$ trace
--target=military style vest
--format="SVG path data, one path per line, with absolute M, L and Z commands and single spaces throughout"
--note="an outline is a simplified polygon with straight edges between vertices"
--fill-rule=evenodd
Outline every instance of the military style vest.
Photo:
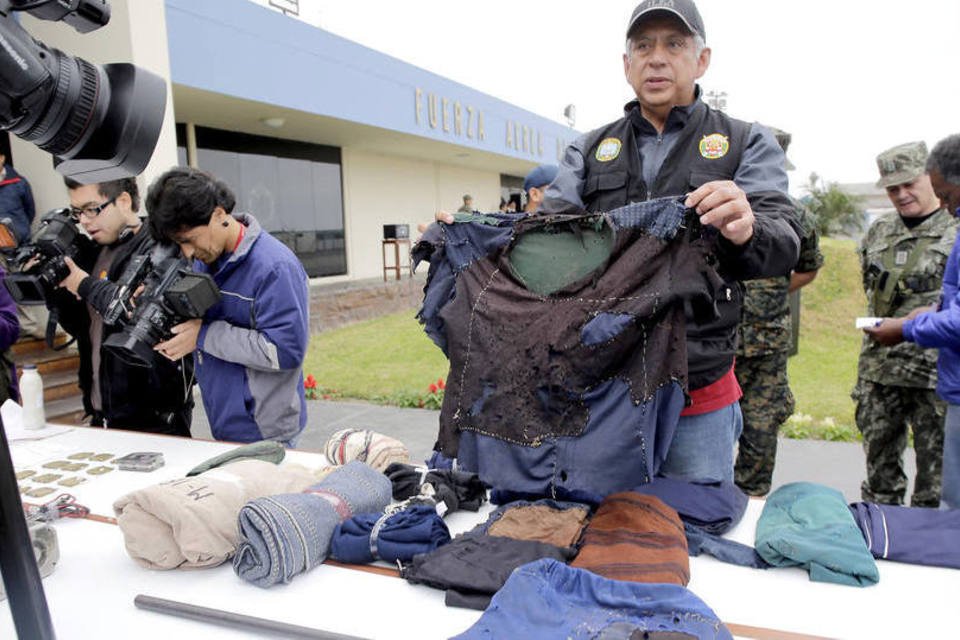
M 645 184 L 642 175 L 642 161 L 635 131 L 641 120 L 640 107 L 635 105 L 624 118 L 587 134 L 583 147 L 585 170 L 581 197 L 588 212 L 608 211 L 632 202 L 644 201 L 656 197 L 681 196 L 710 181 L 733 179 L 748 141 L 751 126 L 702 104 L 691 110 L 689 118 L 666 158 L 652 186 Z M 716 381 L 732 367 L 737 341 L 736 328 L 740 319 L 742 287 L 736 280 L 726 278 L 721 290 L 715 293 L 721 317 L 704 325 L 687 318 L 689 388 L 696 389 Z
M 683 195 L 710 181 L 719 180 L 732 180 L 739 165 L 750 131 L 750 125 L 701 104 L 690 113 L 688 120 L 662 166 L 652 186 L 645 184 L 642 177 L 642 160 L 636 139 L 635 130 L 642 118 L 639 107 L 632 108 L 626 117 L 588 134 L 583 145 L 585 166 L 585 182 L 581 196 L 587 211 L 594 212 L 611 210 L 631 202 L 643 201 L 657 197 Z M 621 147 L 615 157 L 608 159 L 618 141 Z M 719 136 L 726 137 L 726 149 L 723 142 Z

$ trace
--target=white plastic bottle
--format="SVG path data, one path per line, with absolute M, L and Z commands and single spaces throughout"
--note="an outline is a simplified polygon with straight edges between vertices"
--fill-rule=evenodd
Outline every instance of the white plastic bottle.
M 23 410 L 23 428 L 28 429 L 42 429 L 46 426 L 43 393 L 43 383 L 35 364 L 25 364 L 23 368 L 23 372 L 19 384 Z

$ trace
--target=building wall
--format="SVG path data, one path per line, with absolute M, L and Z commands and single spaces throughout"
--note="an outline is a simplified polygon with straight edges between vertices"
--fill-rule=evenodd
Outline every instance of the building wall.
M 383 224 L 409 224 L 413 240 L 419 223 L 432 221 L 437 209 L 455 211 L 462 203 L 463 194 L 470 193 L 478 210 L 495 210 L 500 198 L 500 172 L 482 155 L 463 161 L 471 148 L 504 159 L 501 170 L 526 166 L 527 161 L 551 160 L 573 130 L 482 93 L 247 2 L 224 0 L 112 0 L 112 19 L 105 28 L 81 36 L 66 25 L 22 17 L 28 31 L 48 45 L 96 63 L 131 62 L 167 78 L 168 93 L 163 131 L 152 159 L 139 181 L 143 194 L 154 177 L 178 162 L 170 77 L 182 76 L 179 83 L 226 97 L 239 97 L 297 111 L 307 117 L 339 117 L 354 134 L 340 135 L 330 124 L 332 139 L 312 141 L 341 147 L 346 246 L 348 274 L 331 280 L 382 277 L 381 241 Z M 61 176 L 53 170 L 50 155 L 12 137 L 12 152 L 16 165 L 33 184 L 39 213 L 68 203 Z M 338 91 L 305 91 L 303 83 L 290 81 L 323 68 L 323 85 L 343 87 Z M 391 132 L 446 145 L 442 151 L 398 144 Z M 356 141 L 357 124 L 368 127 L 363 145 Z M 234 120 L 218 126 L 237 131 L 248 131 Z M 384 91 L 394 91 L 396 99 L 384 99 Z
M 416 228 L 419 223 L 432 221 L 438 208 L 453 212 L 462 204 L 462 194 L 471 193 L 479 209 L 490 210 L 491 203 L 499 203 L 500 192 L 499 175 L 495 173 L 440 165 L 427 161 L 376 154 L 343 148 L 342 165 L 348 272 L 350 278 L 373 278 L 382 276 L 382 225 L 387 224 L 409 224 L 412 239 L 419 235 Z M 388 253 L 387 260 L 390 265 L 394 256 Z M 407 259 L 401 252 L 401 262 Z
M 87 34 L 79 34 L 64 23 L 37 20 L 28 15 L 22 15 L 22 24 L 34 37 L 48 45 L 97 64 L 117 62 L 129 62 L 158 74 L 167 80 L 166 110 L 160 138 L 150 163 L 138 181 L 142 193 L 153 178 L 177 163 L 172 96 L 169 79 L 170 71 L 163 0 L 111 0 L 111 20 L 106 26 Z M 67 198 L 61 177 L 52 167 L 52 156 L 31 144 L 11 135 L 11 146 L 17 169 L 23 173 L 31 183 L 37 204 L 38 218 L 48 210 L 67 205 Z

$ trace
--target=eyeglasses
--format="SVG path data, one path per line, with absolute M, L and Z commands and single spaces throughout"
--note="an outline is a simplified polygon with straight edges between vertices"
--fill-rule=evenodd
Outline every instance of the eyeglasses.
M 74 220 L 79 221 L 81 216 L 85 215 L 89 218 L 94 218 L 100 215 L 103 210 L 116 202 L 116 197 L 115 197 L 99 205 L 93 206 L 89 206 L 82 208 L 70 207 L 70 212 L 71 216 Z

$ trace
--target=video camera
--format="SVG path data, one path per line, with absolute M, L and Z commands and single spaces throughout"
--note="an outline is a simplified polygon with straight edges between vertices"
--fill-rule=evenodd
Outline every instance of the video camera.
M 64 259 L 65 255 L 74 258 L 86 246 L 92 246 L 94 242 L 80 231 L 68 208 L 54 209 L 44 215 L 36 231 L 29 242 L 20 246 L 8 260 L 10 271 L 4 283 L 15 302 L 22 305 L 34 305 L 45 304 L 51 291 L 70 273 Z M 35 257 L 37 261 L 24 272 L 24 267 Z
M 210 275 L 191 271 L 188 262 L 180 256 L 178 245 L 156 245 L 149 254 L 133 257 L 118 282 L 120 289 L 104 315 L 104 322 L 110 324 L 125 322 L 127 326 L 119 332 L 111 335 L 102 346 L 130 366 L 150 367 L 154 356 L 153 347 L 161 341 L 172 337 L 172 327 L 188 319 L 199 318 L 221 298 L 219 290 Z M 143 292 L 136 295 L 142 284 Z
M 31 37 L 13 17 L 13 11 L 23 11 L 42 20 L 65 22 L 82 34 L 106 25 L 110 18 L 110 7 L 105 0 L 0 0 L 0 130 L 8 130 L 54 155 L 54 165 L 58 172 L 85 184 L 110 181 L 140 173 L 149 162 L 158 139 L 166 104 L 166 82 L 158 76 L 128 63 L 97 65 L 47 46 Z

